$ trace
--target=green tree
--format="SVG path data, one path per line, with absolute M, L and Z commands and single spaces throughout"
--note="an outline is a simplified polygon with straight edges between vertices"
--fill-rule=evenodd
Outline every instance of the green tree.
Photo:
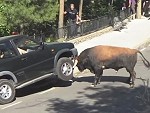
M 3 0 L 0 4 L 2 8 L 1 7 L 1 12 L 0 14 L 2 18 L 0 18 L 0 22 L 2 22 L 1 24 L 5 23 L 5 25 L 10 27 L 12 30 L 15 27 L 19 27 L 22 34 L 24 33 L 26 29 L 33 25 L 38 24 L 47 23 L 52 22 L 56 20 L 56 16 L 58 13 L 58 1 L 56 0 Z M 5 22 L 3 22 L 2 23 L 3 18 Z
M 4 11 L 3 13 L 5 7 L 2 5 L 2 1 L 0 1 L 0 36 L 4 36 L 9 35 L 10 31 L 9 27 L 7 27 L 7 20 L 5 16 L 3 15 Z
M 91 19 L 99 17 L 107 14 L 111 14 L 114 10 L 116 11 L 121 9 L 122 3 L 126 0 L 84 0 L 83 5 L 83 13 L 82 11 L 83 15 L 83 19 Z
M 89 1 L 85 0 L 84 0 L 83 9 L 83 17 L 86 19 L 90 19 L 102 16 L 108 13 L 108 2 L 109 4 L 108 0 L 87 0 Z

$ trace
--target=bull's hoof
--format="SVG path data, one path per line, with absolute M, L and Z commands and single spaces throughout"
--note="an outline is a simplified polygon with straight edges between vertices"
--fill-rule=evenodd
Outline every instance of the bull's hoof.
M 134 88 L 134 84 L 132 84 L 134 83 L 130 84 L 130 88 Z
M 94 85 L 92 84 L 89 86 L 94 87 Z
M 90 86 L 95 88 L 96 86 L 92 84 Z
M 133 83 L 131 79 L 129 78 L 128 77 L 127 82 L 128 84 L 132 84 Z
M 102 82 L 100 81 L 99 80 L 97 84 L 100 84 Z
M 91 83 L 91 87 L 95 87 L 97 86 L 93 83 L 92 85 Z
M 132 84 L 134 83 L 131 81 L 129 81 L 130 86 Z

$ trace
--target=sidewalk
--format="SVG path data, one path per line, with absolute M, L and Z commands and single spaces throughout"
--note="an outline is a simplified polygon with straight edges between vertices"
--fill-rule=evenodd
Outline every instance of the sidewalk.
M 116 31 L 109 32 L 107 33 L 102 35 L 86 41 L 78 44 L 74 46 L 78 49 L 79 55 L 84 49 L 89 48 L 98 45 L 107 45 L 123 47 L 136 48 L 137 48 L 142 45 L 148 41 L 150 41 L 150 20 L 147 19 L 149 18 L 141 18 L 143 19 L 138 19 L 132 20 L 132 21 L 128 23 L 127 28 L 128 29 L 124 29 L 120 31 L 122 32 Z
M 150 44 L 150 20 L 147 19 L 149 18 L 141 18 L 143 19 L 138 19 L 132 20 L 132 21 L 128 23 L 127 28 L 128 29 L 124 29 L 120 31 L 122 32 L 117 31 L 113 31 L 109 32 L 97 37 L 91 39 L 80 43 L 75 45 L 75 46 L 77 49 L 79 54 L 84 50 L 87 48 L 88 48 L 99 45 L 107 45 L 123 47 L 134 48 L 138 49 Z M 79 71 L 78 70 L 76 66 L 74 70 L 75 76 L 76 76 Z

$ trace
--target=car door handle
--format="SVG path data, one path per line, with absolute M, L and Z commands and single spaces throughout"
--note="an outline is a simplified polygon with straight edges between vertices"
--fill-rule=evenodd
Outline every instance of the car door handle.
M 23 61 L 28 59 L 26 58 L 28 57 L 24 57 L 20 59 Z

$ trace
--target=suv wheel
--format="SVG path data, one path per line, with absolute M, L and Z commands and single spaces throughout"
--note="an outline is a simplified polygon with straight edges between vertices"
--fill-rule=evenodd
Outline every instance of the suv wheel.
M 62 58 L 60 58 L 57 63 L 56 70 L 56 72 L 58 76 L 61 80 L 68 81 L 72 79 L 73 77 L 73 66 L 74 64 L 72 60 L 66 57 Z
M 14 100 L 15 96 L 15 89 L 12 81 L 10 80 L 5 79 L 1 79 L 0 82 L 0 104 L 4 104 L 9 103 Z

